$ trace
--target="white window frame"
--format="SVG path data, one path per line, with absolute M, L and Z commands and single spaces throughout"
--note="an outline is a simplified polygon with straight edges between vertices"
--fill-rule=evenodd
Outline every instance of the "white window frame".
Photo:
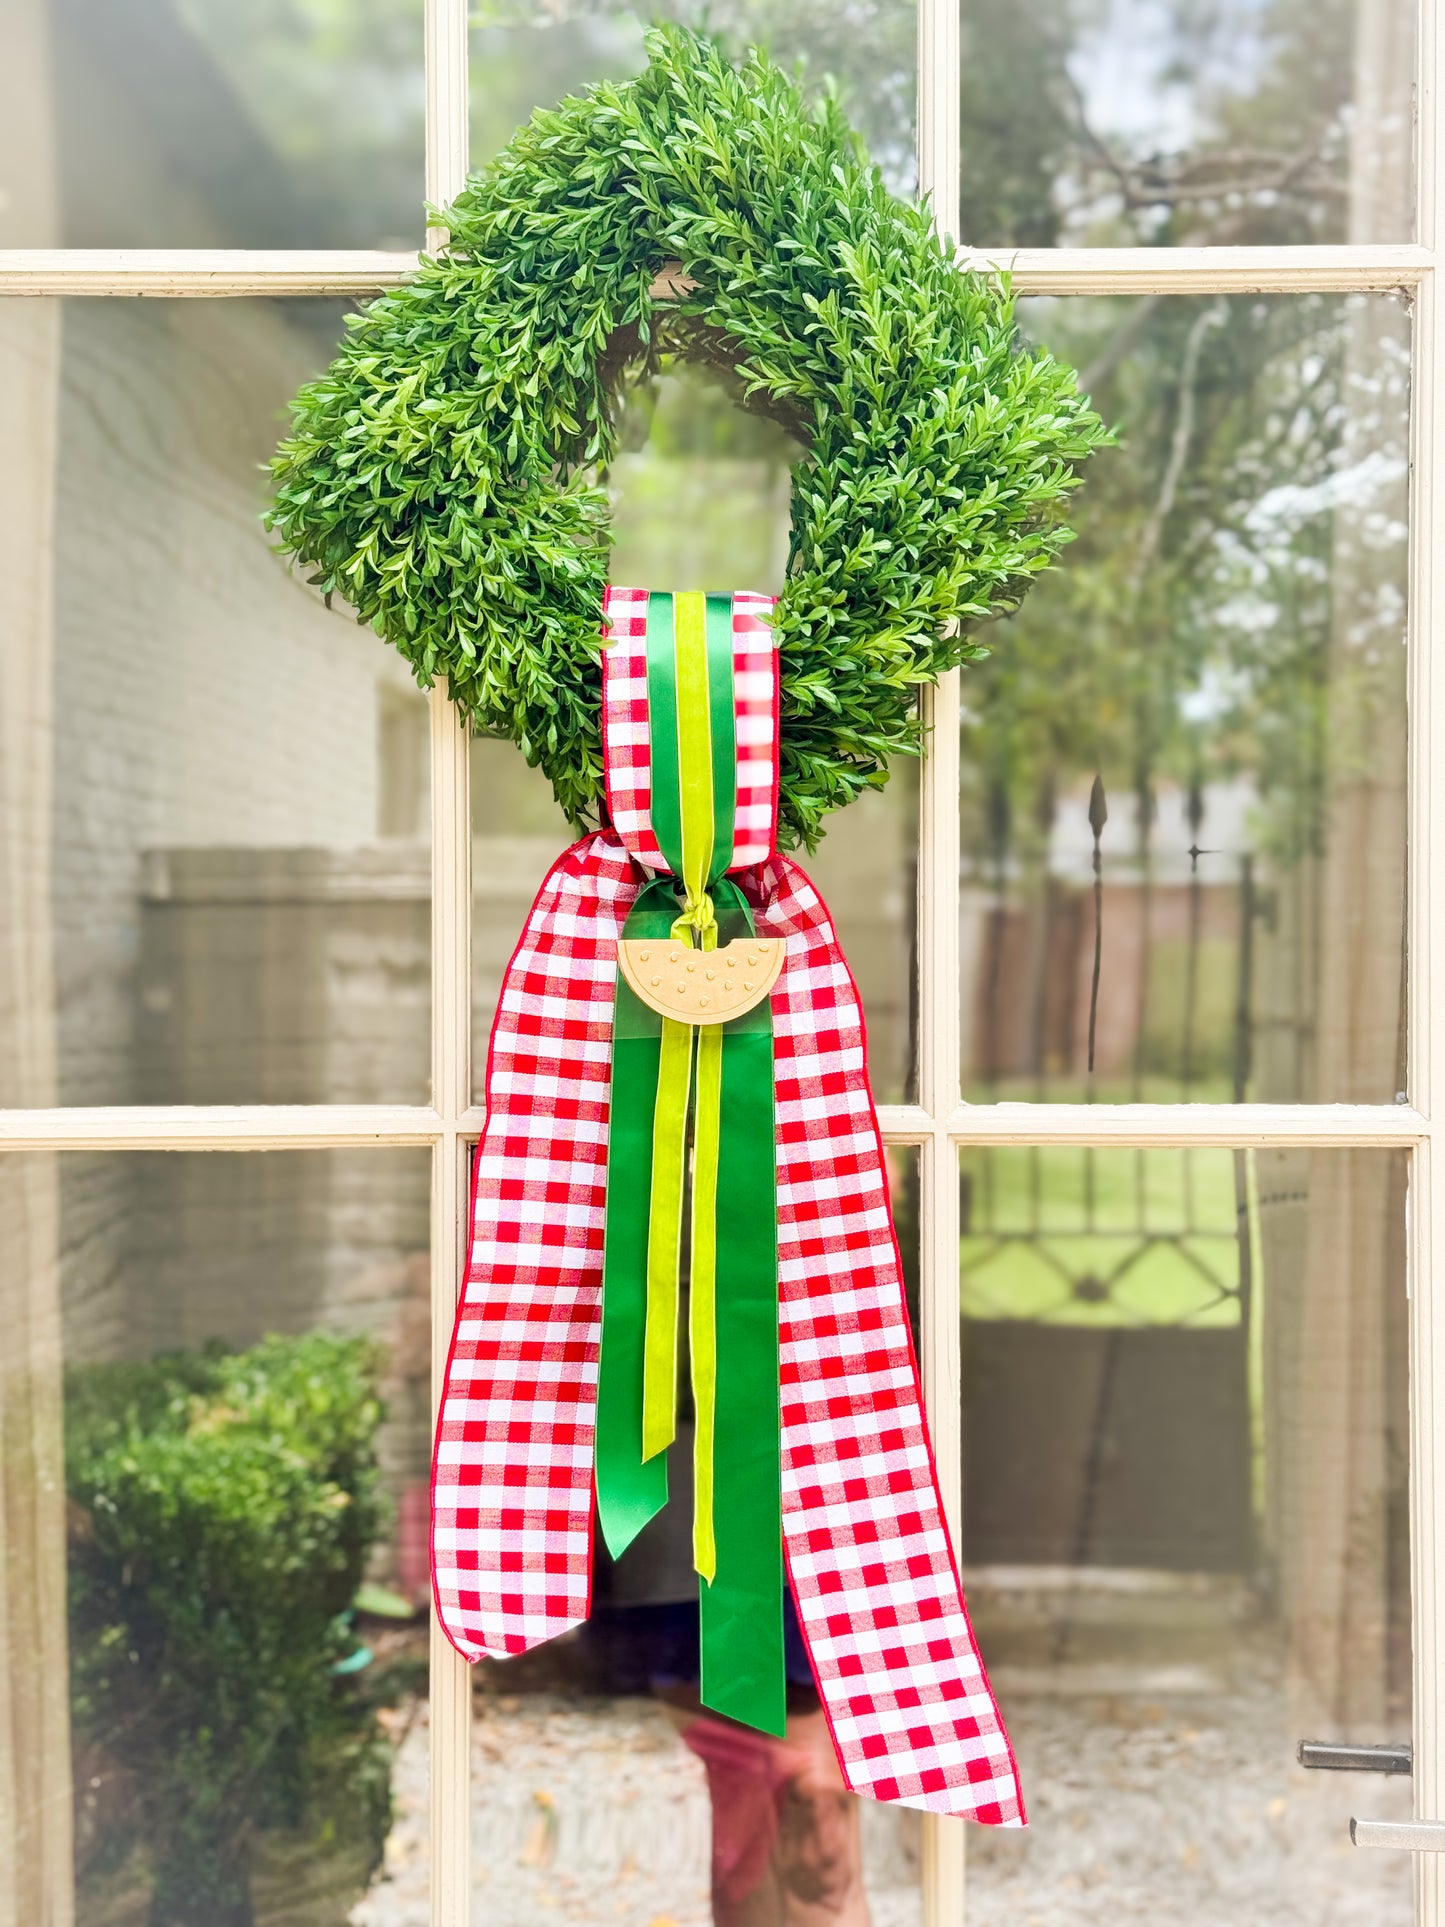
M 1445 43 L 1434 0 L 1418 0 L 1415 243 L 1381 246 L 965 251 L 963 258 L 1007 267 L 1020 294 L 1400 292 L 1414 303 L 1410 521 L 1409 1102 L 1382 1106 L 963 1104 L 959 1052 L 959 680 L 954 671 L 929 695 L 930 749 L 922 767 L 919 868 L 919 1103 L 879 1107 L 886 1142 L 918 1147 L 921 1167 L 922 1373 L 946 1507 L 956 1533 L 960 1518 L 959 1146 L 993 1144 L 1171 1147 L 1365 1147 L 1405 1149 L 1411 1158 L 1411 1499 L 1414 1638 L 1414 1797 L 1417 1817 L 1445 1820 L 1445 1289 L 1445 1022 L 1431 1023 L 1435 1004 L 1445 1013 L 1445 775 L 1445 675 L 1431 672 L 1445 641 L 1445 611 L 1433 561 L 1445 551 L 1445 303 L 1440 294 Z M 432 1102 L 429 1106 L 148 1106 L 0 1111 L 0 1150 L 232 1150 L 424 1146 L 432 1151 L 431 1223 L 434 1383 L 440 1389 L 464 1252 L 468 1157 L 483 1120 L 472 1098 L 469 762 L 465 734 L 443 691 L 431 696 Z M 403 281 L 412 256 L 366 251 L 0 250 L 0 295 L 198 297 L 363 294 Z M 470 1671 L 434 1628 L 431 1661 L 431 1917 L 434 1927 L 470 1927 Z M 919 0 L 918 176 L 946 233 L 958 227 L 960 45 L 958 0 Z M 426 0 L 426 194 L 435 205 L 450 202 L 466 180 L 468 112 L 467 0 Z M 924 1852 L 924 1927 L 959 1927 L 964 1918 L 964 1822 L 928 1818 Z M 1445 1855 L 1415 1856 L 1418 1927 L 1445 1927 Z

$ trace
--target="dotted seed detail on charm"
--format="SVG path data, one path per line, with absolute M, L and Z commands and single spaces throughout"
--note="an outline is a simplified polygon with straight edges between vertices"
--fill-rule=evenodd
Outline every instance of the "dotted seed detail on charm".
M 754 939 L 750 947 L 745 939 L 704 953 L 680 942 L 667 947 L 645 939 L 642 943 L 622 941 L 618 949 L 621 972 L 644 1004 L 673 1021 L 705 1025 L 726 1022 L 755 1007 L 766 996 L 778 976 L 784 960 L 782 940 Z M 647 950 L 651 968 L 643 965 L 642 951 Z
M 650 949 L 641 949 L 638 954 L 641 962 L 646 963 L 650 961 L 651 957 Z

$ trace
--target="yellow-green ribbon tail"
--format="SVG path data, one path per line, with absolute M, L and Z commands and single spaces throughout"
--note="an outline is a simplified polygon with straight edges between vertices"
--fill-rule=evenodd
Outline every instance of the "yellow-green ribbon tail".
M 689 1347 L 695 1412 L 693 1560 L 697 1571 L 709 1584 L 716 1578 L 717 1560 L 714 1521 L 714 1463 L 717 1360 L 716 1351 L 716 1230 L 721 1090 L 724 1035 L 720 1025 L 699 1027 L 691 1240 Z
M 694 1027 L 664 1019 L 655 1114 L 647 1273 L 647 1301 L 643 1405 L 643 1459 L 664 1450 L 675 1438 L 681 1237 Z M 716 923 L 707 887 L 714 849 L 713 773 L 706 596 L 682 593 L 672 599 L 671 664 L 662 610 L 655 645 L 649 608 L 649 666 L 669 688 L 670 707 L 675 719 L 675 818 L 686 907 L 672 927 L 672 938 L 705 950 L 716 947 Z M 668 756 L 664 740 L 656 740 L 653 759 L 661 775 Z M 669 830 L 673 820 L 668 770 L 661 786 L 668 793 Z M 715 1191 L 716 1149 L 711 1152 L 711 1189 Z
M 644 1462 L 665 1449 L 675 1437 L 679 1306 L 680 1242 L 686 1172 L 687 1128 L 694 1031 L 688 1024 L 663 1019 L 654 1119 L 651 1198 L 648 1233 L 642 1436 Z

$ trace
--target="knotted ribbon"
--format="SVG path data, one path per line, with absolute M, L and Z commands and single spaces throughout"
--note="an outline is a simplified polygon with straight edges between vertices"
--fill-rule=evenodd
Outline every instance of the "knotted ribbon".
M 732 598 L 735 788 L 732 862 L 713 890 L 721 943 L 739 897 L 761 937 L 783 941 L 787 959 L 771 995 L 776 1269 L 767 1321 L 775 1333 L 781 1546 L 798 1619 L 846 1784 L 875 1798 L 1012 1827 L 1025 1818 L 1012 1752 L 973 1637 L 942 1515 L 923 1414 L 856 992 L 826 909 L 801 869 L 776 853 L 777 675 L 764 597 Z M 570 847 L 543 883 L 503 982 L 488 1054 L 486 1127 L 476 1157 L 468 1262 L 439 1413 L 433 1466 L 432 1561 L 436 1613 L 449 1641 L 468 1659 L 522 1652 L 580 1623 L 589 1613 L 594 1503 L 608 1509 L 609 1338 L 604 1282 L 615 1235 L 608 1204 L 633 1201 L 632 1358 L 645 1338 L 646 1290 L 637 1288 L 637 1243 L 648 1235 L 633 1190 L 609 1191 L 609 1155 L 624 1128 L 617 1052 L 661 1048 L 661 1037 L 633 1039 L 616 970 L 630 916 L 678 914 L 656 823 L 645 591 L 608 592 L 603 711 L 610 826 Z M 733 1463 L 727 1361 L 734 1351 L 727 1307 L 741 1228 L 725 1216 L 729 1093 L 725 1042 L 717 1164 L 715 1589 L 729 1583 L 725 1480 Z M 656 1479 L 662 1467 L 641 1456 L 641 1377 L 618 1409 L 636 1428 L 627 1476 Z M 650 1156 L 656 1115 L 640 1104 L 632 1128 L 638 1157 Z M 727 1662 L 769 1667 L 765 1640 Z M 776 1535 L 763 1517 L 747 1521 L 760 1546 L 776 1548 Z M 748 1718 L 752 1688 L 740 1681 L 737 1702 Z
M 596 1459 L 598 1514 L 609 1550 L 617 1557 L 667 1501 L 666 1449 L 675 1438 L 682 1227 L 690 1108 L 693 1152 L 688 1326 L 694 1408 L 694 1563 L 700 1578 L 702 1698 L 710 1708 L 779 1735 L 785 1727 L 781 1534 L 760 1530 L 760 1522 L 780 1518 L 776 1219 L 771 1008 L 767 1002 L 729 1021 L 692 1024 L 657 1014 L 619 976 L 614 1032 Z M 732 596 L 651 594 L 644 618 L 652 826 L 668 875 L 641 890 L 624 925 L 623 941 L 685 945 L 693 954 L 685 967 L 713 980 L 725 946 L 756 935 L 746 896 L 731 880 L 738 781 Z

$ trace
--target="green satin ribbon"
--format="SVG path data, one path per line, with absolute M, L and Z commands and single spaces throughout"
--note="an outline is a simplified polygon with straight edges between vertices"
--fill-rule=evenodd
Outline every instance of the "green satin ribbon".
M 716 1579 L 700 1588 L 702 1699 L 714 1710 L 778 1736 L 785 1732 L 786 1702 L 782 1620 L 783 1607 L 773 1034 L 770 1005 L 766 1002 L 723 1027 L 716 1227 L 717 1249 L 724 1255 L 716 1279 L 716 1448 L 713 1454 Z M 753 934 L 745 904 L 736 929 L 723 917 L 723 936 Z
M 618 975 L 614 1044 L 597 1438 L 597 1496 L 604 1539 L 616 1557 L 667 1501 L 666 1447 L 675 1437 L 681 1234 L 689 1109 L 693 1123 L 689 1344 L 695 1413 L 694 1558 L 699 1574 L 705 1704 L 778 1735 L 784 1727 L 776 1238 L 772 1031 L 769 1003 L 722 1026 L 695 1027 L 662 1018 L 645 1007 Z M 654 833 L 685 899 L 679 916 L 673 881 L 651 883 L 638 895 L 623 934 L 626 939 L 668 936 L 706 948 L 755 933 L 741 890 L 723 876 L 732 855 L 736 782 L 731 597 L 649 597 L 647 640 Z
M 616 1558 L 667 1502 L 666 1455 L 644 1453 L 643 1420 L 654 1122 L 661 1055 L 662 1019 L 643 1004 L 619 974 L 616 986 L 610 1102 L 603 1300 L 596 1435 L 596 1483 L 599 1518 L 606 1544 Z M 671 885 L 658 881 L 640 891 L 622 933 L 629 939 L 667 938 L 677 909 Z

